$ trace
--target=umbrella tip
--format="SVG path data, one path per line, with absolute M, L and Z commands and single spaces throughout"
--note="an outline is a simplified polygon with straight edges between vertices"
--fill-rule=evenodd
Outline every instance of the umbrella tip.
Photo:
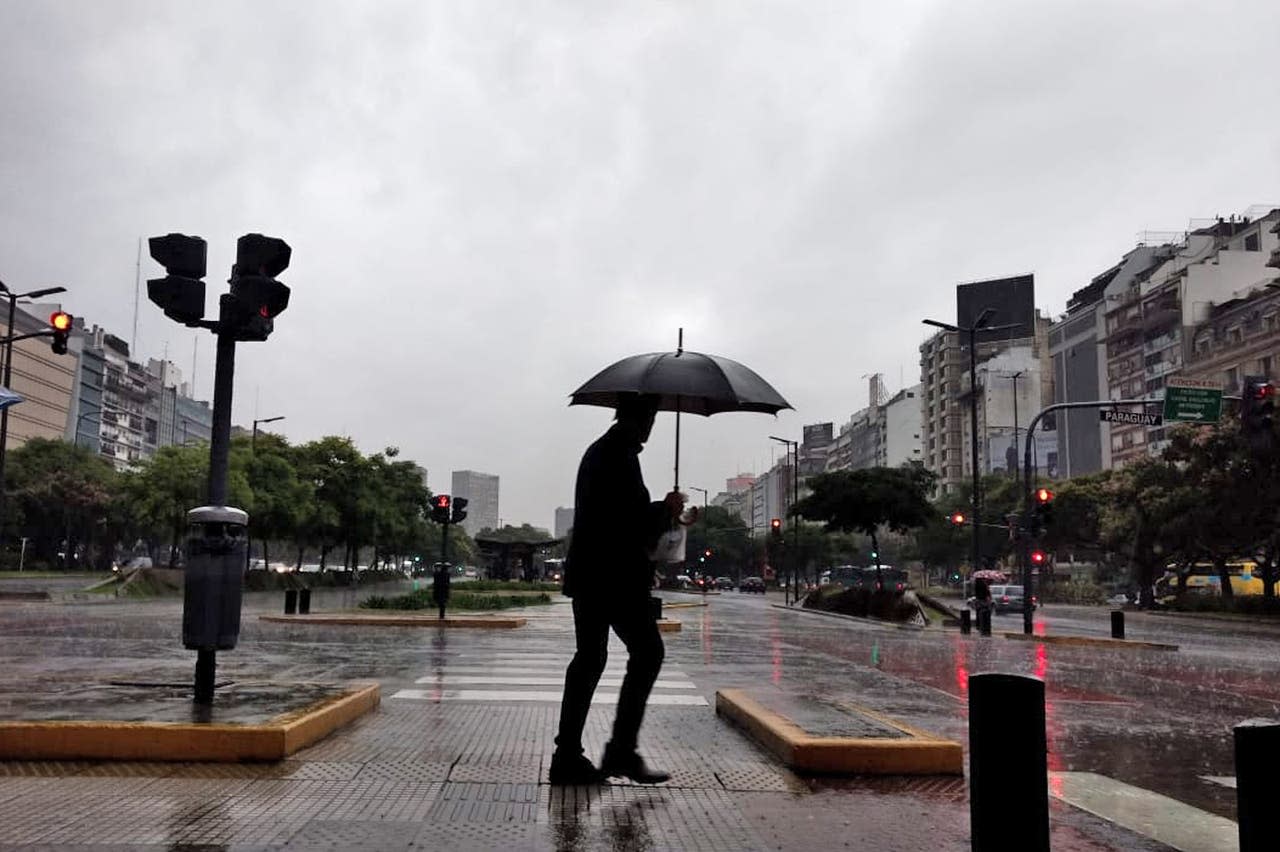
M 681 326 L 678 330 L 678 343 L 676 355 L 678 356 L 683 353 L 683 329 Z

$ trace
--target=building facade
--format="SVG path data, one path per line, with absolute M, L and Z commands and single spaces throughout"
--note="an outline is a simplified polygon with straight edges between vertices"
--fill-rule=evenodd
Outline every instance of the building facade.
M 7 448 L 13 449 L 34 438 L 61 439 L 65 437 L 76 373 L 76 358 L 69 345 L 67 354 L 59 355 L 52 352 L 49 338 L 43 337 L 18 341 L 13 344 L 10 389 L 23 397 L 23 401 L 7 408 Z M 14 327 L 11 331 L 7 325 L 7 313 L 0 317 L 5 336 L 32 333 L 48 328 L 47 318 L 52 311 L 42 306 L 30 306 L 29 311 L 20 306 L 15 311 Z
M 890 398 L 880 409 L 880 436 L 877 466 L 888 467 L 898 467 L 907 463 L 920 463 L 923 457 L 922 446 L 922 413 L 920 402 L 922 386 L 918 384 L 901 390 Z
M 561 539 L 567 537 L 574 524 L 575 509 L 572 507 L 557 507 L 555 510 L 554 521 L 554 538 Z
M 460 497 L 468 499 L 467 516 L 462 525 L 467 534 L 474 537 L 483 529 L 498 529 L 500 524 L 499 507 L 499 476 L 468 470 L 452 472 L 452 494 L 454 498 Z

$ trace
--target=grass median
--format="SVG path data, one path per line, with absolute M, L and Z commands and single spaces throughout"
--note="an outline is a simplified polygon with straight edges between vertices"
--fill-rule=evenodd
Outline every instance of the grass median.
M 552 598 L 545 592 L 528 592 L 521 594 L 490 594 L 466 592 L 451 592 L 447 603 L 448 609 L 455 611 L 491 611 L 550 604 Z M 436 604 L 429 589 L 421 589 L 404 595 L 394 596 L 371 596 L 360 602 L 359 607 L 363 609 L 398 611 L 435 610 Z

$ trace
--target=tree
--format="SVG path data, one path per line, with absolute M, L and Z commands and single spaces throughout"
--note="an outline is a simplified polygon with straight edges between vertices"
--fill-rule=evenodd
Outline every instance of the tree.
M 901 533 L 924 526 L 937 515 L 928 498 L 937 477 L 917 464 L 897 468 L 876 468 L 820 474 L 809 480 L 810 494 L 793 507 L 792 512 L 808 519 L 825 522 L 827 529 L 845 532 L 861 532 L 871 537 L 874 554 L 879 552 L 878 532 L 882 527 Z M 874 561 L 879 575 L 880 561 L 877 555 Z
M 6 519 L 6 533 L 12 541 L 16 534 L 29 538 L 33 557 L 53 564 L 62 553 L 65 566 L 77 565 L 82 551 L 88 553 L 97 544 L 102 556 L 97 562 L 104 565 L 109 555 L 109 542 L 104 540 L 114 492 L 117 488 L 118 475 L 107 461 L 86 449 L 60 440 L 32 439 L 9 454 L 5 486 L 11 496 L 10 518 Z

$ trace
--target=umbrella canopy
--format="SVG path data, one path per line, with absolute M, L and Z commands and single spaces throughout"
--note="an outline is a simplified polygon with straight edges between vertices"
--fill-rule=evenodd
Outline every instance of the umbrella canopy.
M 0 387 L 0 410 L 7 408 L 11 406 L 25 401 L 24 397 L 17 393 L 12 391 L 7 388 Z
M 659 409 L 707 416 L 720 412 L 741 411 L 773 414 L 792 407 L 777 391 L 755 372 L 742 364 L 727 358 L 690 351 L 638 354 L 623 359 L 604 369 L 571 394 L 571 405 L 593 405 L 617 408 L 619 394 L 641 393 L 659 397 Z

